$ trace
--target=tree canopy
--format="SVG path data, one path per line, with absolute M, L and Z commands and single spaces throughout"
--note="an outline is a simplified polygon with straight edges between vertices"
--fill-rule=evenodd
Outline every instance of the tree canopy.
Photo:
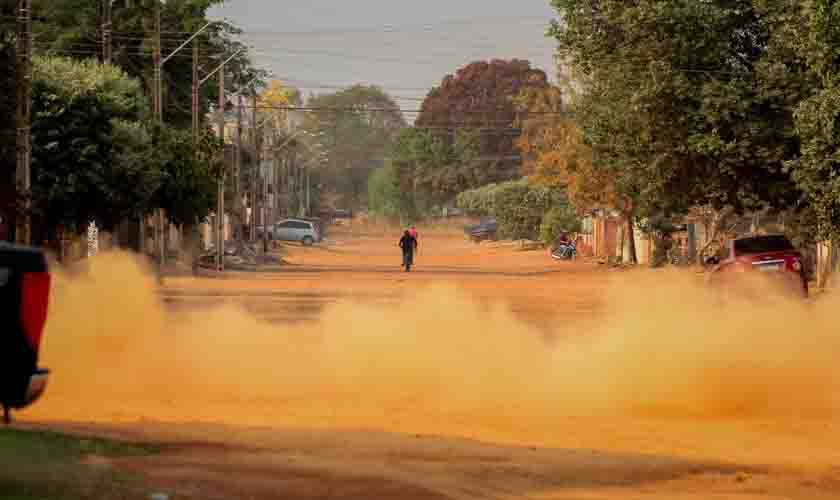
M 41 227 L 48 228 L 60 225 L 80 231 L 90 220 L 96 220 L 102 228 L 109 230 L 126 218 L 139 216 L 159 207 L 167 209 L 174 221 L 192 223 L 208 214 L 215 200 L 215 186 L 210 168 L 215 146 L 202 139 L 196 144 L 190 132 L 148 124 L 140 119 L 148 115 L 148 104 L 140 91 L 140 83 L 117 67 L 99 64 L 92 60 L 82 61 L 56 57 L 36 57 L 34 61 L 33 96 L 33 170 L 32 191 L 34 210 Z
M 443 204 L 453 200 L 458 193 L 491 183 L 495 180 L 478 160 L 480 145 L 478 135 L 467 130 L 461 131 L 453 131 L 452 136 L 439 134 L 432 130 L 414 127 L 406 129 L 400 134 L 391 151 L 391 156 L 402 180 L 403 188 L 414 193 L 429 204 Z
M 341 205 L 358 209 L 367 205 L 368 180 L 372 170 L 383 166 L 386 153 L 401 130 L 406 126 L 406 122 L 394 100 L 380 88 L 372 86 L 357 85 L 331 94 L 323 94 L 310 97 L 307 102 L 308 107 L 323 109 L 307 114 L 303 127 L 309 132 L 309 141 L 321 146 L 325 160 L 320 170 L 320 181 L 339 195 Z
M 698 2 L 650 0 L 635 2 L 612 0 L 552 0 L 563 22 L 555 22 L 550 33 L 557 39 L 563 61 L 577 69 L 584 91 L 574 107 L 575 119 L 594 155 L 594 166 L 614 181 L 618 194 L 631 202 L 634 214 L 683 213 L 694 205 L 731 206 L 738 212 L 793 204 L 798 196 L 784 168 L 786 161 L 797 154 L 798 141 L 790 118 L 794 107 L 810 82 L 776 39 L 788 14 L 780 3 L 755 2 L 750 0 Z
M 33 12 L 47 21 L 35 24 L 37 44 L 36 50 L 78 59 L 99 58 L 101 47 L 99 36 L 100 13 L 98 9 L 100 2 L 85 0 L 33 0 Z M 152 2 L 133 1 L 129 2 L 113 2 L 112 10 L 113 32 L 113 64 L 123 68 L 127 74 L 141 82 L 146 95 L 151 96 L 153 77 L 154 11 Z M 164 57 L 174 50 L 191 34 L 208 23 L 207 11 L 224 0 L 179 0 L 161 3 L 161 44 Z M 184 128 L 191 124 L 191 51 L 189 46 L 163 66 L 163 108 L 165 122 Z M 200 38 L 200 64 L 204 71 L 210 71 L 226 57 L 246 48 L 236 37 L 241 31 L 229 23 L 213 23 Z M 252 65 L 247 53 L 242 53 L 226 66 L 230 89 L 237 90 L 256 76 L 265 75 Z M 204 85 L 200 90 L 200 107 L 205 113 L 218 99 L 217 85 Z
M 516 133 L 514 126 L 517 119 L 517 108 L 513 100 L 526 89 L 540 89 L 548 87 L 548 78 L 543 71 L 532 68 L 529 61 L 514 59 L 474 62 L 460 69 L 453 75 L 447 75 L 437 87 L 433 88 L 423 102 L 415 126 L 435 131 L 443 138 L 452 127 L 471 128 L 480 131 L 479 144 L 481 167 L 487 172 L 481 176 L 491 182 L 502 181 L 518 177 L 520 163 L 515 143 Z
M 807 205 L 814 215 L 813 231 L 819 238 L 840 240 L 840 179 L 837 174 L 840 167 L 840 58 L 836 49 L 840 43 L 840 27 L 837 21 L 840 17 L 840 2 L 828 0 L 814 0 L 801 7 L 799 12 L 801 21 L 790 29 L 793 49 L 800 59 L 805 61 L 817 87 L 813 93 L 800 102 L 795 114 L 796 129 L 801 139 L 801 155 L 789 164 L 792 176 L 798 186 L 806 195 Z
M 13 19 L 15 12 L 15 2 L 3 1 L 0 5 L 0 65 L 4 70 L 0 75 L 0 217 L 5 222 L 12 220 L 18 215 L 19 199 L 16 187 L 16 108 L 17 104 L 16 87 L 17 65 L 15 57 L 15 48 L 16 36 L 13 23 L 1 22 L 5 19 Z
M 143 175 L 152 172 L 148 165 L 136 170 L 140 177 L 124 176 L 128 171 L 114 161 L 115 149 L 115 135 L 124 141 L 120 147 L 128 148 L 142 137 L 131 133 L 117 121 L 136 121 L 146 109 L 145 101 L 139 93 L 139 83 L 117 68 L 86 61 L 79 62 L 57 57 L 38 57 L 34 59 L 33 82 L 33 194 L 33 202 L 36 211 L 46 223 L 82 227 L 90 220 L 97 219 L 109 230 L 124 216 L 137 213 L 139 207 L 133 205 L 138 185 L 155 184 Z

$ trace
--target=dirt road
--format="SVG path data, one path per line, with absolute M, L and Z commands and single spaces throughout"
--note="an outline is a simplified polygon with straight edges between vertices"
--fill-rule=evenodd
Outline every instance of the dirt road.
M 544 253 L 476 246 L 451 233 L 422 234 L 416 272 L 400 273 L 396 235 L 338 235 L 321 248 L 291 247 L 282 273 L 230 274 L 224 279 L 169 278 L 162 291 L 120 259 L 104 260 L 94 279 L 60 282 L 45 346 L 45 363 L 56 371 L 55 380 L 44 400 L 22 417 L 26 425 L 164 443 L 163 456 L 120 460 L 113 466 L 147 475 L 150 483 L 178 498 L 639 499 L 840 499 L 840 438 L 836 415 L 836 332 L 825 309 L 785 305 L 746 310 L 712 310 L 699 291 L 662 284 L 663 275 L 609 273 L 593 265 L 554 263 Z

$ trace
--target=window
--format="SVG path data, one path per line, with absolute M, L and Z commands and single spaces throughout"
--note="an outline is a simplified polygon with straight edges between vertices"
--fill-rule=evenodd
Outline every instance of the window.
M 294 228 L 295 226 L 294 227 L 295 222 L 293 221 L 286 221 L 277 225 L 277 227 L 282 228 Z
M 746 238 L 735 240 L 734 247 L 736 255 L 776 252 L 793 251 L 794 247 L 785 236 L 777 235 L 779 236 L 763 236 L 750 238 Z
M 293 221 L 290 223 L 294 225 L 290 226 L 296 229 L 311 229 L 310 223 L 297 221 Z

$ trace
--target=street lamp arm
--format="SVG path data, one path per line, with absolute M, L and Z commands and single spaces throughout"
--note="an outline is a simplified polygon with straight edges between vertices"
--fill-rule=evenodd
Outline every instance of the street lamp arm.
M 239 90 L 229 96 L 231 98 L 240 96 L 241 94 L 250 88 L 251 88 L 252 84 L 253 84 L 262 78 L 262 76 L 258 76 L 253 78 Z
M 191 36 L 183 43 L 177 48 L 171 52 L 168 56 L 161 60 L 160 64 L 161 66 L 177 54 L 177 53 L 188 45 L 197 37 L 213 24 L 217 23 L 217 21 L 210 21 Z
M 226 64 L 247 50 L 245 49 L 241 49 L 235 53 L 228 58 L 209 74 L 199 81 L 199 86 L 201 85 L 211 78 L 217 73 L 224 68 Z

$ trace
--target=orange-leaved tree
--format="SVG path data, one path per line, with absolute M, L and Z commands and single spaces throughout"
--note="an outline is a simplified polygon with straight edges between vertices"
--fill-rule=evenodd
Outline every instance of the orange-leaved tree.
M 556 86 L 543 89 L 526 89 L 515 99 L 521 112 L 519 123 L 521 134 L 517 143 L 523 157 L 522 165 L 523 173 L 536 185 L 565 189 L 568 199 L 580 214 L 597 209 L 612 209 L 620 211 L 630 229 L 633 210 L 632 199 L 619 191 L 615 180 L 614 171 L 598 163 L 595 159 L 592 148 L 586 143 L 581 129 L 570 115 L 564 112 L 562 90 Z M 629 243 L 630 260 L 635 262 L 635 243 L 631 237 Z
M 555 86 L 544 89 L 527 89 L 518 96 L 517 103 L 522 112 L 519 127 L 522 131 L 517 143 L 523 155 L 522 172 L 538 185 L 565 189 L 570 202 L 582 213 L 598 208 L 612 208 L 624 211 L 626 204 L 617 193 L 609 172 L 598 168 L 594 162 L 591 148 L 585 143 L 581 130 L 570 116 L 564 112 L 562 91 Z

